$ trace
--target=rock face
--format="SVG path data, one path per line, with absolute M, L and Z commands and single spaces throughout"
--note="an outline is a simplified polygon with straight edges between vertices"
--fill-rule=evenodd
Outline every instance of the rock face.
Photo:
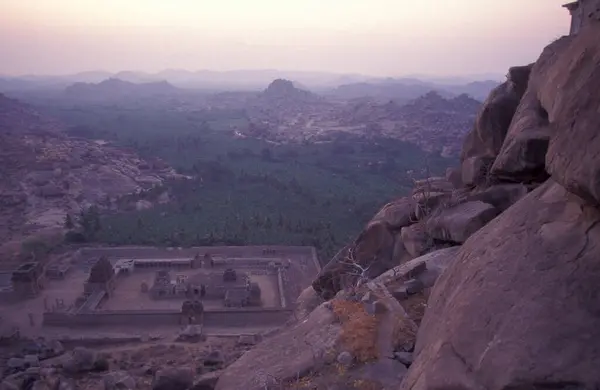
M 491 172 L 500 181 L 534 183 L 535 190 L 522 198 L 522 190 L 515 189 L 514 195 L 520 199 L 492 221 L 472 235 L 459 249 L 455 259 L 436 281 L 417 336 L 416 355 L 401 389 L 454 389 L 599 388 L 600 375 L 595 367 L 600 363 L 600 302 L 595 286 L 600 274 L 600 223 L 598 173 L 600 146 L 597 128 L 600 119 L 598 87 L 600 83 L 600 24 L 591 24 L 576 36 L 561 39 L 548 46 L 532 69 L 529 83 Z
M 512 119 L 524 90 L 523 81 L 528 82 L 521 77 L 515 80 L 511 78 L 494 89 L 480 110 L 473 129 L 465 138 L 461 155 L 462 169 L 462 180 L 465 185 L 476 185 L 485 182 L 490 168 L 502 145 Z
M 599 121 L 598 98 L 596 93 L 600 84 L 600 74 L 597 67 L 600 62 L 600 50 L 597 44 L 598 35 L 597 26 L 593 25 L 589 28 L 582 30 L 577 38 L 560 57 L 550 71 L 550 87 L 567 92 L 563 95 L 555 95 L 557 98 L 553 105 L 548 107 L 548 114 L 552 123 L 552 134 L 546 161 L 549 173 L 570 191 L 596 204 L 600 203 L 600 137 L 596 131 Z
M 491 174 L 506 181 L 521 182 L 543 182 L 548 176 L 545 170 L 545 157 L 548 146 L 550 132 L 548 112 L 542 105 L 541 98 L 541 89 L 546 83 L 548 69 L 558 60 L 558 52 L 570 42 L 570 37 L 564 37 L 554 42 L 544 49 L 538 61 L 533 65 L 529 82 L 525 93 L 519 104 L 501 149 L 491 169 Z
M 597 341 L 600 337 L 600 301 L 595 285 L 600 275 L 600 267 L 596 260 L 600 254 L 600 213 L 580 199 L 570 194 L 560 185 L 549 181 L 520 201 L 469 239 L 460 250 L 455 260 L 439 279 L 429 301 L 429 306 L 418 333 L 416 350 L 417 356 L 402 389 L 427 389 L 444 388 L 473 389 L 544 388 L 569 383 L 582 388 L 593 388 L 600 383 L 600 376 L 595 368 L 600 362 L 600 349 Z

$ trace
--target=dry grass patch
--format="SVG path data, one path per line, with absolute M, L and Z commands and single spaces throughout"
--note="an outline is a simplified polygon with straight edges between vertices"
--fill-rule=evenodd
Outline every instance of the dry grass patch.
M 425 311 L 427 307 L 427 302 L 428 296 L 427 292 L 422 292 L 410 296 L 406 299 L 401 302 L 402 307 L 404 308 L 410 318 L 419 326 L 424 315 Z
M 385 388 L 378 382 L 369 380 L 365 380 L 359 379 L 352 382 L 352 388 L 358 390 L 381 390 Z
M 416 337 L 416 332 L 413 326 L 408 319 L 401 316 L 396 316 L 394 323 L 394 327 L 392 335 L 393 340 L 395 348 L 399 348 L 406 347 L 411 345 L 415 343 Z
M 378 355 L 377 347 L 378 321 L 377 317 L 367 313 L 362 303 L 342 300 L 333 300 L 332 305 L 333 311 L 336 316 L 342 325 L 342 332 L 340 337 L 340 341 L 346 351 L 351 353 L 358 362 L 365 362 L 377 359 Z
M 401 302 L 402 307 L 404 308 L 408 317 L 397 316 L 394 321 L 393 340 L 396 348 L 406 347 L 413 344 L 416 339 L 416 331 L 421 322 L 427 306 L 427 293 L 420 293 L 411 296 Z M 417 328 L 413 327 L 417 324 Z

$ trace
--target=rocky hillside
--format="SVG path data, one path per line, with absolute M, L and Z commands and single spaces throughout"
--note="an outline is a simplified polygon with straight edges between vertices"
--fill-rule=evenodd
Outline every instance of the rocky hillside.
M 277 79 L 269 84 L 267 88 L 256 96 L 246 107 L 249 119 L 254 122 L 268 124 L 275 126 L 283 122 L 294 122 L 298 117 L 326 111 L 329 105 L 324 99 L 317 95 L 305 90 L 296 87 L 291 81 L 283 79 Z
M 464 140 L 460 168 L 449 170 L 446 178 L 431 178 L 417 182 L 412 196 L 392 201 L 375 216 L 360 235 L 337 254 L 300 298 L 294 323 L 249 351 L 221 373 L 216 390 L 281 388 L 348 389 L 597 389 L 600 385 L 600 344 L 600 300 L 596 289 L 600 274 L 600 185 L 600 140 L 597 129 L 600 119 L 600 25 L 593 24 L 572 37 L 564 37 L 548 45 L 534 64 L 510 68 L 507 80 L 491 92 L 478 114 L 473 128 Z
M 27 105 L 0 95 L 0 175 L 0 239 L 5 240 L 16 238 L 45 228 L 62 226 L 66 212 L 78 212 L 81 207 L 100 202 L 107 207 L 119 196 L 144 190 L 160 184 L 167 179 L 179 176 L 162 161 L 144 161 L 132 152 L 110 146 L 101 141 L 96 142 L 69 137 L 62 132 L 62 125 L 39 114 Z
M 416 144 L 424 150 L 432 152 L 439 152 L 446 156 L 459 156 L 462 145 L 462 141 L 472 124 L 481 105 L 480 102 L 466 95 L 462 95 L 452 98 L 445 98 L 435 91 L 431 91 L 405 104 L 392 101 L 382 104 L 369 100 L 362 100 L 350 105 L 343 110 L 339 116 L 341 123 L 347 126 L 354 126 L 366 123 L 368 130 Z

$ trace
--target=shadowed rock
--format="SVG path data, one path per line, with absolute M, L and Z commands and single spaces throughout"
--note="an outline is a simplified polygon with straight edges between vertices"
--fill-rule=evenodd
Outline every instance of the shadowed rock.
M 479 201 L 471 201 L 446 209 L 442 210 L 436 215 L 429 218 L 426 223 L 426 232 L 435 239 L 460 243 L 465 242 L 471 235 L 484 226 L 496 216 L 498 212 L 492 205 Z
M 429 306 L 418 333 L 416 349 L 417 356 L 401 389 L 436 389 L 443 388 L 468 389 L 559 388 L 561 383 L 579 384 L 580 388 L 595 388 L 600 382 L 596 367 L 600 364 L 600 317 L 600 302 L 596 285 L 600 275 L 597 259 L 600 254 L 600 213 L 566 191 L 559 185 L 550 181 L 525 197 L 470 238 L 460 249 L 456 258 L 438 280 L 429 299 Z

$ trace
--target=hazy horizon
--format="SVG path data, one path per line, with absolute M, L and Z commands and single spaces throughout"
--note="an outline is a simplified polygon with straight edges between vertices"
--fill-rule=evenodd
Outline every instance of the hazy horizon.
M 419 2 L 399 0 L 330 0 L 326 2 L 314 0 L 292 1 L 256 0 L 250 3 L 239 0 L 224 0 L 219 3 L 184 0 L 169 3 L 156 0 L 105 0 L 101 3 L 93 0 L 57 0 L 50 2 L 31 0 L 0 0 L 0 74 L 15 76 L 30 74 L 63 75 L 91 71 L 117 72 L 127 70 L 153 73 L 167 69 L 228 71 L 241 70 L 311 71 L 386 77 L 399 77 L 418 74 L 432 77 L 465 76 L 506 73 L 508 67 L 533 62 L 546 44 L 555 38 L 568 33 L 570 14 L 561 6 L 565 1 L 531 0 L 527 2 L 512 0 L 501 1 L 447 0 L 442 3 L 431 0 Z

